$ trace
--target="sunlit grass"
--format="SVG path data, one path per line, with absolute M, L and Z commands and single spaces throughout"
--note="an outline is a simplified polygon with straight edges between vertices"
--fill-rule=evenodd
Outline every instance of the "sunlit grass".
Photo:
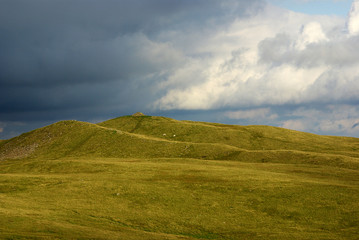
M 358 171 L 319 166 L 263 163 L 246 163 L 222 161 L 207 161 L 191 159 L 101 159 L 78 159 L 7 161 L 1 162 L 0 189 L 1 196 L 0 221 L 0 236 L 41 236 L 85 238 L 92 237 L 102 239 L 119 237 L 125 234 L 147 238 L 148 233 L 158 233 L 155 238 L 165 238 L 167 233 L 173 237 L 185 236 L 192 238 L 219 239 L 355 239 L 358 233 L 359 205 Z
M 134 117 L 128 116 L 104 122 L 99 125 L 74 121 L 60 122 L 0 143 L 0 239 L 212 239 L 356 239 L 359 235 L 359 139 L 321 136 L 265 126 L 238 126 L 182 121 L 159 117 Z

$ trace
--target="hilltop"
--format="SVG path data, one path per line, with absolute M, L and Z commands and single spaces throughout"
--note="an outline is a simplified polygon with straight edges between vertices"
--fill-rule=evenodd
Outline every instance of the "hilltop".
M 0 142 L 0 159 L 41 158 L 82 157 L 86 156 L 119 158 L 130 157 L 150 158 L 155 157 L 179 157 L 221 160 L 226 160 L 274 162 L 305 162 L 354 168 L 358 167 L 359 147 L 359 140 L 355 138 L 326 136 L 318 135 L 269 126 L 242 126 L 213 123 L 186 121 L 180 121 L 164 117 L 146 116 L 140 112 L 130 116 L 124 116 L 97 124 L 75 121 L 62 121 L 21 135 L 12 139 Z
M 203 122 L 181 121 L 164 117 L 148 116 L 138 113 L 131 116 L 124 116 L 96 124 L 72 120 L 58 122 L 0 142 L 0 239 L 254 239 L 357 239 L 359 231 L 359 138 L 323 136 L 269 126 L 242 126 Z

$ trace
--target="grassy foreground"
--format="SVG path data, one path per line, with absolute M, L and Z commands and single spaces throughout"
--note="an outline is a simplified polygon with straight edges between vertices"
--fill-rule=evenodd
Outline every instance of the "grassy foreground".
M 124 117 L 95 125 L 77 122 L 61 122 L 0 143 L 0 216 L 0 239 L 359 239 L 359 176 L 358 139 L 327 137 L 262 126 L 245 127 L 187 122 L 148 117 Z

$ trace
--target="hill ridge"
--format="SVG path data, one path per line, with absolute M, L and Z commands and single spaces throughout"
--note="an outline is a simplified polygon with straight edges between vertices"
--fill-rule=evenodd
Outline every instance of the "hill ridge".
M 355 138 L 316 135 L 314 134 L 291 130 L 276 127 L 259 125 L 246 126 L 232 125 L 228 125 L 213 123 L 193 122 L 185 120 L 186 121 L 180 121 L 168 118 L 147 116 L 143 118 L 133 118 L 130 116 L 126 116 L 108 120 L 98 125 L 114 128 L 125 131 L 155 136 L 163 138 L 162 134 L 165 133 L 177 134 L 177 139 L 184 141 L 189 138 L 191 141 L 200 140 L 203 142 L 210 142 L 210 135 L 202 134 L 202 138 L 198 139 L 193 138 L 198 132 L 201 133 L 208 132 L 208 127 L 212 130 L 216 129 L 222 131 L 222 135 L 229 135 L 235 132 L 234 136 L 237 140 L 241 139 L 248 140 L 246 149 L 250 149 L 248 143 L 267 138 L 285 143 L 289 138 L 294 136 L 296 137 L 295 141 L 301 140 L 302 142 L 309 140 L 315 140 L 325 145 L 324 141 L 331 141 L 329 145 L 337 144 L 341 145 L 339 139 L 348 141 L 352 144 L 353 148 L 346 148 L 350 150 L 359 150 L 359 139 Z M 137 125 L 137 121 L 141 121 L 142 127 L 133 131 L 134 126 Z M 233 146 L 234 144 L 231 138 L 226 143 Z M 192 135 L 188 138 L 182 138 L 186 134 Z M 255 149 L 260 149 L 261 147 L 265 147 L 263 143 Z M 217 142 L 221 139 L 215 138 L 212 142 Z M 307 144 L 308 149 L 310 149 L 310 144 Z M 203 127 L 201 129 L 193 127 Z M 221 136 L 225 138 L 227 136 Z M 279 149 L 277 147 L 273 149 Z
M 152 116 L 123 116 L 96 124 L 73 120 L 65 120 L 37 129 L 0 143 L 0 159 L 39 158 L 52 158 L 88 156 L 97 157 L 151 157 L 184 157 L 204 159 L 215 159 L 250 162 L 295 162 L 309 164 L 325 164 L 348 168 L 357 168 L 359 156 L 359 139 L 323 136 L 267 126 L 243 126 L 201 122 L 181 121 L 169 118 Z

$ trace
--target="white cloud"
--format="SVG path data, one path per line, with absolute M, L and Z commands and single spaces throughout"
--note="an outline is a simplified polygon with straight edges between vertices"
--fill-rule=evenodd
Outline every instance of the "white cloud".
M 348 17 L 347 26 L 349 35 L 355 35 L 359 34 L 359 0 L 354 0 L 351 7 Z
M 359 136 L 359 127 L 354 127 L 359 121 L 359 109 L 355 106 L 359 99 L 359 56 L 357 52 L 359 45 L 358 37 L 346 33 L 355 31 L 349 25 L 349 30 L 343 31 L 347 19 L 330 16 L 315 16 L 296 13 L 268 5 L 262 12 L 245 19 L 238 19 L 227 23 L 221 28 L 217 27 L 203 38 L 197 47 L 192 44 L 192 49 L 197 49 L 196 53 L 186 58 L 187 63 L 175 71 L 162 86 L 165 93 L 154 105 L 161 109 L 205 110 L 226 108 L 235 109 L 224 113 L 225 117 L 245 124 L 252 123 L 264 123 L 302 131 L 307 131 L 325 134 Z M 349 21 L 355 21 L 355 16 L 351 13 Z M 289 112 L 277 109 L 298 109 Z
M 323 134 L 338 135 L 359 136 L 359 127 L 354 127 L 359 121 L 359 109 L 354 104 L 359 101 L 359 56 L 357 52 L 359 42 L 356 36 L 348 36 L 343 30 L 346 20 L 342 18 L 323 16 L 312 16 L 296 13 L 269 6 L 262 12 L 247 19 L 238 19 L 227 24 L 220 30 L 216 30 L 202 38 L 197 55 L 187 56 L 187 63 L 173 73 L 162 86 L 166 93 L 154 104 L 159 108 L 164 109 L 203 110 L 227 108 L 239 110 L 228 111 L 223 114 L 227 119 L 236 120 L 238 124 L 270 124 L 286 128 Z M 277 109 L 291 109 L 285 111 Z
M 339 104 L 319 105 L 313 106 L 309 105 L 298 107 L 290 107 L 286 106 L 282 107 L 272 107 L 223 112 L 224 116 L 232 121 L 236 120 L 235 124 L 245 125 L 262 124 L 276 126 L 294 130 L 309 132 L 328 135 L 354 136 L 359 136 L 359 107 L 354 105 L 344 104 Z
M 306 123 L 302 120 L 287 120 L 282 123 L 281 127 L 285 128 L 299 131 L 303 131 L 307 130 L 307 128 Z
M 303 50 L 310 44 L 322 42 L 328 40 L 324 32 L 323 31 L 321 24 L 317 22 L 310 22 L 302 27 L 298 39 L 295 44 L 295 48 L 299 50 Z
M 341 72 L 343 68 L 337 69 L 344 61 L 351 62 L 352 66 L 357 67 L 357 60 L 358 56 L 347 43 L 356 42 L 341 35 L 341 27 L 345 26 L 345 19 L 340 19 L 335 17 L 313 16 L 291 12 L 268 5 L 261 13 L 246 19 L 238 19 L 228 23 L 222 28 L 216 27 L 214 31 L 202 38 L 198 46 L 195 54 L 186 58 L 187 64 L 183 65 L 171 74 L 166 81 L 159 84 L 166 93 L 156 101 L 155 107 L 165 110 L 172 109 L 185 109 L 189 110 L 204 109 L 217 109 L 223 107 L 259 107 L 265 104 L 277 105 L 288 104 L 297 104 L 320 100 L 325 96 L 329 102 L 334 100 L 330 94 L 323 95 L 318 85 L 326 87 L 331 78 L 332 72 Z M 335 100 L 349 96 L 342 89 L 351 89 L 359 90 L 352 80 L 342 78 L 336 81 L 343 87 Z M 314 92 L 313 87 L 319 92 Z
M 243 119 L 249 119 L 254 120 L 259 119 L 263 120 L 264 119 L 270 119 L 272 120 L 277 118 L 279 116 L 275 114 L 272 114 L 270 109 L 268 108 L 261 108 L 259 109 L 246 110 L 234 111 L 230 111 L 225 113 L 225 116 L 231 119 L 238 119 L 236 120 Z
M 359 128 L 355 126 L 359 121 L 359 107 L 351 105 L 341 104 L 334 105 L 329 105 L 325 107 L 320 108 L 302 107 L 296 110 L 286 117 L 292 117 L 294 118 L 283 122 L 280 126 L 291 129 L 314 132 L 325 134 L 335 135 L 358 136 L 359 132 Z

